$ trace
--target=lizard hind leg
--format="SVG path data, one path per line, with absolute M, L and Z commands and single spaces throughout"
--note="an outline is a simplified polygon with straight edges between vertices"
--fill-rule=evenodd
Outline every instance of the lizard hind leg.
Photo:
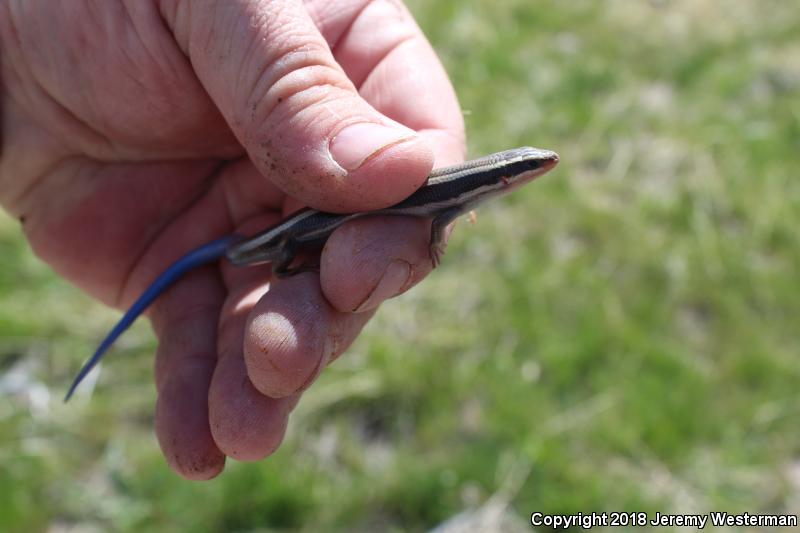
M 277 260 L 272 263 L 272 273 L 278 278 L 286 278 L 307 272 L 319 272 L 319 263 L 315 264 L 311 262 L 305 262 L 291 269 L 291 265 L 295 259 L 297 254 L 295 247 L 287 242 L 282 244 L 280 254 Z
M 445 239 L 447 226 L 457 218 L 462 212 L 462 208 L 451 208 L 437 215 L 433 220 L 431 226 L 431 234 L 429 246 L 429 251 L 431 262 L 434 268 L 438 267 L 440 263 L 446 247 Z

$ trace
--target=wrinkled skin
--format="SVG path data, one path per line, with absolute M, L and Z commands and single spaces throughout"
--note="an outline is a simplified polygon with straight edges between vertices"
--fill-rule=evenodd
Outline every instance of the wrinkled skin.
M 47 0 L 5 0 L 0 3 L 0 53 L 2 57 L 2 157 L 0 161 L 0 203 L 18 219 L 35 252 L 63 276 L 107 304 L 127 308 L 154 277 L 191 248 L 232 231 L 249 234 L 268 226 L 302 205 L 338 212 L 368 210 L 396 203 L 422 184 L 433 165 L 455 164 L 463 158 L 463 125 L 454 93 L 435 55 L 406 9 L 397 0 L 237 0 L 54 2 Z M 189 479 L 211 479 L 224 469 L 225 457 L 256 461 L 274 452 L 283 437 L 289 413 L 323 367 L 345 350 L 383 300 L 405 291 L 429 272 L 427 221 L 373 217 L 340 227 L 322 250 L 320 274 L 308 273 L 284 280 L 271 280 L 268 267 L 236 268 L 223 264 L 192 272 L 156 302 L 148 313 L 159 340 L 155 369 L 157 394 L 156 433 L 167 461 L 176 472 Z

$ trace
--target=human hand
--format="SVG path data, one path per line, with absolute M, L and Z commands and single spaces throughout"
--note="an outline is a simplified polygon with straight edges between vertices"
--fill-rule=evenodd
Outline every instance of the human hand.
M 20 219 L 35 252 L 61 274 L 107 304 L 126 308 L 161 271 L 191 248 L 230 232 L 253 234 L 304 204 L 327 211 L 363 211 L 394 204 L 422 185 L 432 166 L 458 162 L 463 156 L 463 125 L 454 93 L 433 51 L 399 0 L 246 0 L 75 2 L 0 2 L 0 52 L 2 59 L 2 150 L 0 157 L 0 204 Z M 274 452 L 283 437 L 289 412 L 320 370 L 349 346 L 380 302 L 406 290 L 428 273 L 428 223 L 419 220 L 370 218 L 349 223 L 333 234 L 322 253 L 320 275 L 305 274 L 282 280 L 271 279 L 268 268 L 237 269 L 225 264 L 192 272 L 155 303 L 149 314 L 159 341 L 155 367 L 157 393 L 156 434 L 169 465 L 185 478 L 208 479 L 222 471 L 226 455 L 239 460 L 258 460 Z

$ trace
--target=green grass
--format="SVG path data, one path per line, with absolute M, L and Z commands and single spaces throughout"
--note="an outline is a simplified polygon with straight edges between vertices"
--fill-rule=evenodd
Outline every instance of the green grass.
M 328 370 L 300 403 L 285 444 L 274 458 L 255 464 L 230 464 L 213 483 L 183 482 L 165 467 L 151 430 L 154 394 L 150 376 L 154 341 L 143 323 L 124 338 L 89 402 L 59 403 L 77 365 L 117 317 L 53 276 L 26 248 L 15 222 L 0 218 L 0 381 L 18 375 L 18 391 L 0 396 L 0 524 L 18 531 L 77 525 L 86 530 L 359 530 L 426 530 L 465 510 L 500 501 L 524 523 L 531 512 L 562 513 L 602 511 L 699 512 L 796 512 L 800 503 L 800 245 L 800 46 L 797 39 L 800 13 L 792 2 L 684 0 L 668 2 L 487 0 L 415 2 L 411 6 L 450 71 L 466 114 L 472 156 L 526 143 L 557 150 L 563 159 L 559 169 L 538 183 L 479 212 L 477 226 L 462 222 L 442 268 L 418 289 L 384 307 L 352 350 Z

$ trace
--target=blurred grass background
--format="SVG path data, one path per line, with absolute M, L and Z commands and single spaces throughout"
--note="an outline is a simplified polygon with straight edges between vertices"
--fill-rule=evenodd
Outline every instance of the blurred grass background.
M 307 393 L 293 418 L 285 445 L 273 458 L 256 464 L 233 464 L 213 483 L 189 483 L 169 472 L 151 430 L 154 399 L 151 371 L 154 342 L 147 324 L 139 324 L 122 341 L 102 373 L 90 403 L 85 395 L 65 407 L 60 400 L 75 371 L 118 316 L 60 281 L 31 255 L 14 220 L 0 216 L 0 529 L 10 531 L 193 530 L 426 530 L 473 511 L 504 531 L 524 531 L 530 512 L 561 513 L 603 511 L 796 513 L 800 508 L 800 245 L 800 12 L 794 2 L 698 0 L 647 1 L 415 0 L 410 5 L 450 72 L 466 115 L 472 156 L 526 144 L 558 150 L 563 160 L 558 170 L 516 195 L 482 209 L 474 226 L 462 222 L 442 266 L 422 287 L 384 307 L 356 345 Z

